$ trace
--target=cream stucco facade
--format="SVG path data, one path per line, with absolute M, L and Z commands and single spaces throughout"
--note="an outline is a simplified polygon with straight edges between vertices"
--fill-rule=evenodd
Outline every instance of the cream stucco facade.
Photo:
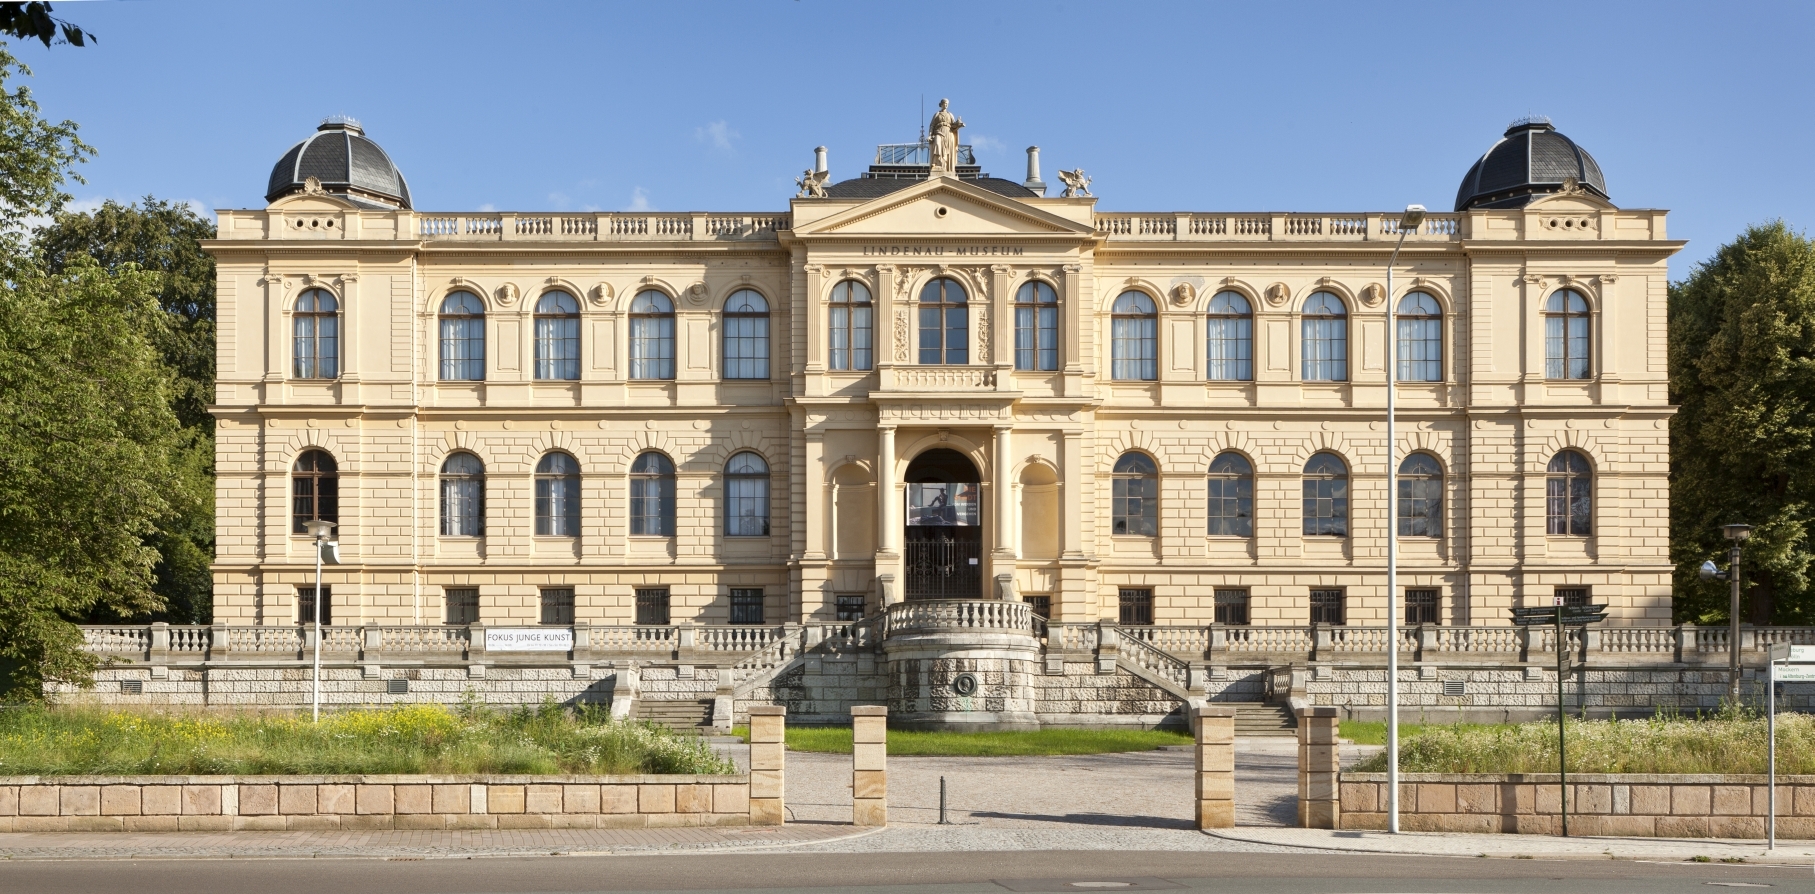
M 1346 625 L 1385 624 L 1387 305 L 1417 291 L 1441 305 L 1440 380 L 1398 384 L 1398 457 L 1424 451 L 1442 468 L 1439 536 L 1401 538 L 1401 587 L 1437 591 L 1441 624 L 1504 625 L 1511 607 L 1549 603 L 1559 587 L 1586 588 L 1619 625 L 1669 624 L 1666 259 L 1682 245 L 1665 237 L 1665 212 L 1617 208 L 1593 193 L 1566 189 L 1514 208 L 1432 215 L 1403 241 L 1390 297 L 1383 292 L 1399 214 L 1099 212 L 1095 197 L 1008 196 L 960 176 L 931 174 L 872 198 L 796 197 L 787 211 L 752 213 L 434 213 L 377 207 L 313 189 L 218 217 L 219 307 L 217 623 L 291 625 L 314 572 L 312 543 L 293 530 L 295 467 L 305 450 L 325 450 L 338 466 L 340 566 L 327 569 L 335 624 L 435 624 L 450 616 L 445 591 L 476 588 L 482 622 L 536 624 L 546 588 L 573 590 L 573 620 L 615 626 L 636 621 L 636 589 L 666 590 L 672 622 L 730 623 L 730 591 L 761 590 L 763 623 L 835 620 L 841 595 L 867 615 L 914 593 L 907 488 L 911 462 L 931 449 L 953 449 L 974 465 L 981 507 L 973 584 L 984 598 L 1045 596 L 1054 622 L 1118 618 L 1124 590 L 1150 591 L 1153 624 L 1209 624 L 1216 590 L 1245 591 L 1252 625 L 1308 624 L 1312 589 L 1338 591 Z M 1215 294 L 1239 293 L 1251 307 L 1251 380 L 1211 380 L 1206 312 Z M 724 302 L 746 288 L 767 302 L 767 379 L 726 378 Z M 1252 536 L 1211 536 L 1207 492 L 1211 460 L 1232 450 L 1253 465 Z M 483 301 L 483 380 L 442 380 L 442 302 L 462 290 Z M 554 289 L 578 299 L 577 379 L 536 379 L 537 305 Z M 873 297 L 873 370 L 831 368 L 832 291 L 855 280 Z M 1586 378 L 1547 378 L 1545 303 L 1567 288 L 1588 302 Z M 672 378 L 632 379 L 631 302 L 650 289 L 672 302 Z M 919 362 L 927 283 L 936 277 L 956 282 L 966 294 L 962 363 Z M 1343 381 L 1306 381 L 1304 306 L 1315 292 L 1334 294 L 1346 312 Z M 1303 533 L 1305 466 L 1318 452 L 1334 454 L 1347 469 L 1347 537 Z M 1027 282 L 1045 283 L 1056 297 L 1056 369 L 1016 370 L 1016 296 Z M 535 468 L 552 451 L 578 462 L 578 536 L 537 536 Z M 632 534 L 631 463 L 653 450 L 674 463 L 672 536 Z M 768 466 L 768 534 L 726 535 L 726 463 L 749 450 Z M 1548 533 L 1547 467 L 1564 449 L 1588 459 L 1589 534 Z M 1157 467 L 1157 534 L 1114 534 L 1116 462 L 1133 451 Z M 458 452 L 483 463 L 483 535 L 443 536 L 443 463 Z M 316 288 L 335 298 L 336 375 L 299 377 L 297 301 Z M 1155 311 L 1126 332 L 1150 332 L 1151 379 L 1114 377 L 1112 304 L 1129 290 L 1144 294 Z

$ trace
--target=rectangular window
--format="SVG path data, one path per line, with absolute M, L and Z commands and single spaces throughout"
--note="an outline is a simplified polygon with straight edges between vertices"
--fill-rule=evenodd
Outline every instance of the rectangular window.
M 1153 594 L 1151 589 L 1141 588 L 1120 588 L 1119 593 L 1119 623 L 1123 625 L 1136 626 L 1153 625 Z
M 1338 589 L 1314 589 L 1310 591 L 1311 623 L 1316 624 L 1342 625 L 1346 624 L 1346 605 L 1345 590 Z
M 1208 319 L 1207 331 L 1208 379 L 1215 381 L 1247 381 L 1253 379 L 1252 356 L 1253 340 L 1252 333 L 1253 319 L 1245 316 L 1213 316 Z
M 636 606 L 636 623 L 640 625 L 668 625 L 670 621 L 670 596 L 667 588 L 639 588 L 635 590 Z
M 1347 318 L 1307 317 L 1302 320 L 1302 378 L 1306 381 L 1343 381 L 1347 379 L 1347 362 L 1346 350 Z
M 1053 306 L 1023 305 L 1016 307 L 1015 354 L 1016 370 L 1039 371 L 1057 370 L 1057 308 Z
M 446 603 L 446 623 L 450 625 L 464 625 L 476 623 L 479 619 L 479 593 L 477 588 L 449 588 L 444 591 Z
M 730 590 L 730 623 L 734 625 L 760 625 L 764 623 L 764 596 L 761 588 L 743 589 L 734 588 Z
M 1441 624 L 1440 611 L 1440 590 L 1432 588 L 1421 588 L 1405 590 L 1405 607 L 1404 616 L 1406 625 L 1434 625 Z
M 862 594 L 842 594 L 835 597 L 836 618 L 838 622 L 847 623 L 859 621 L 863 619 L 866 608 L 867 597 Z
M 725 314 L 722 319 L 724 329 L 725 379 L 769 379 L 769 320 L 767 316 L 751 314 Z
M 1036 616 L 1043 619 L 1050 619 L 1051 609 L 1051 595 L 1024 595 L 1024 600 L 1031 608 L 1032 613 Z
M 1250 625 L 1249 592 L 1245 589 L 1219 589 L 1214 590 L 1214 619 L 1216 624 L 1227 625 Z
M 1580 587 L 1559 587 L 1554 590 L 1555 598 L 1565 606 L 1585 606 L 1590 604 L 1590 589 Z
M 579 338 L 580 320 L 578 316 L 537 316 L 534 320 L 535 339 L 535 378 L 539 380 L 578 380 L 580 359 Z
M 573 625 L 575 616 L 575 601 L 574 590 L 570 588 L 545 588 L 540 591 L 540 623 L 546 625 Z
M 316 622 L 315 592 L 313 587 L 299 587 L 297 592 L 298 623 L 307 624 Z M 320 608 L 320 623 L 324 626 L 332 626 L 332 601 L 331 586 L 324 586 L 320 588 L 321 603 Z
M 1135 381 L 1157 381 L 1157 318 L 1149 316 L 1136 317 L 1119 317 L 1112 319 L 1112 378 L 1116 380 Z
M 835 304 L 830 309 L 830 368 L 836 370 L 867 370 L 872 368 L 872 307 L 867 304 Z

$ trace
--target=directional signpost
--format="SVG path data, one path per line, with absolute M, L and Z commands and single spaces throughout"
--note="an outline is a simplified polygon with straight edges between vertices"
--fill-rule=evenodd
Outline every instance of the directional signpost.
M 1559 735 L 1559 771 L 1561 835 L 1568 838 L 1566 760 L 1564 732 L 1565 714 L 1565 679 L 1567 671 L 1568 640 L 1565 633 L 1565 627 L 1582 627 L 1605 620 L 1606 604 L 1565 606 L 1561 597 L 1556 597 L 1554 606 L 1547 607 L 1516 608 L 1512 610 L 1514 625 L 1529 627 L 1551 624 L 1555 626 L 1555 641 L 1557 660 L 1557 704 Z
M 1768 658 L 1767 705 L 1768 747 L 1768 788 L 1767 827 L 1768 849 L 1774 849 L 1776 805 L 1775 790 L 1775 688 L 1778 681 L 1815 682 L 1815 646 L 1776 644 L 1771 647 Z

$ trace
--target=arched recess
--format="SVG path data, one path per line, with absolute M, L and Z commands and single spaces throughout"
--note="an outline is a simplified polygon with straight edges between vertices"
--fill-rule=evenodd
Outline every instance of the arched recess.
M 863 463 L 849 462 L 838 467 L 831 476 L 833 513 L 831 557 L 835 560 L 873 559 L 877 546 L 876 517 L 876 485 L 873 477 Z
M 1019 558 L 1033 560 L 1057 559 L 1060 553 L 1060 528 L 1059 479 L 1055 469 L 1044 463 L 1029 463 L 1021 471 L 1019 482 L 1020 497 Z
M 907 599 L 974 599 L 982 597 L 983 500 L 977 464 L 960 452 L 943 446 L 920 453 L 910 462 L 904 477 L 907 491 L 904 564 L 905 568 L 904 594 Z

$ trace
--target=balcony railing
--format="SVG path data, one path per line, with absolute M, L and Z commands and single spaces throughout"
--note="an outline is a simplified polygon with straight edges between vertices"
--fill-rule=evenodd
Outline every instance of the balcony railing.
M 596 213 L 444 213 L 424 212 L 415 214 L 417 237 L 431 241 L 680 241 L 776 240 L 776 232 L 792 228 L 789 214 L 761 213 L 674 213 L 638 212 Z
M 1200 212 L 1136 213 L 1097 213 L 1096 233 L 1113 241 L 1378 241 L 1397 240 L 1400 234 L 1400 216 L 1395 213 L 1308 214 L 1264 213 L 1204 213 Z M 1429 214 L 1415 230 L 1407 233 L 1408 241 L 1431 242 L 1456 241 L 1462 237 L 1460 216 L 1453 214 Z
M 884 370 L 880 383 L 880 391 L 889 392 L 987 393 L 997 391 L 999 378 L 994 367 L 962 365 L 895 365 Z

